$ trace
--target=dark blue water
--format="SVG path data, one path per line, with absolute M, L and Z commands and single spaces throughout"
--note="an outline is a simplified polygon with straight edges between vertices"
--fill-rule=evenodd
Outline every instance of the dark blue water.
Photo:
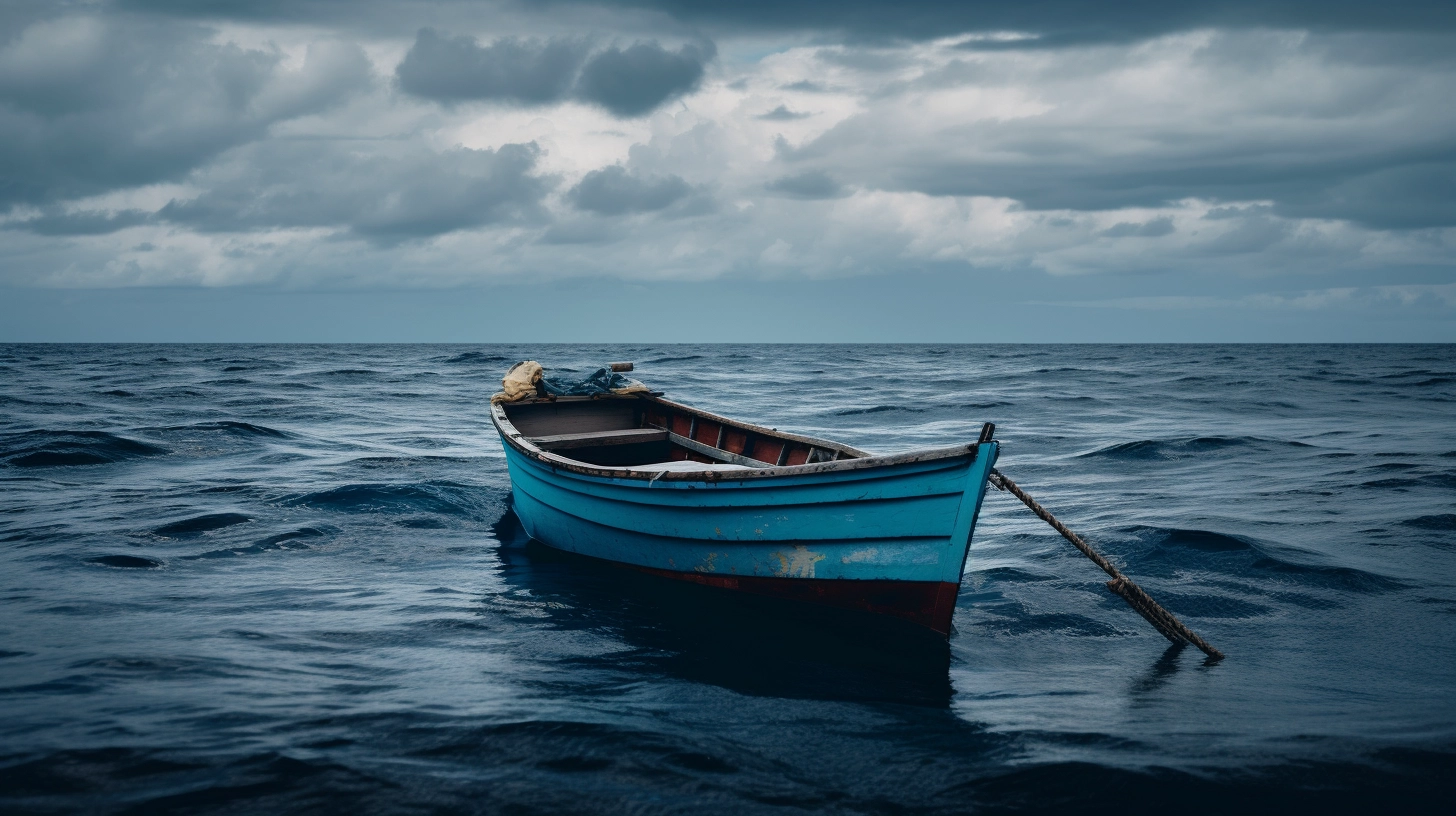
M 921 813 L 1176 808 L 1178 812 L 1438 811 L 1456 755 L 1456 346 L 0 346 L 0 811 L 27 812 Z M 985 419 L 999 423 L 1003 469 L 1229 656 L 1218 664 L 1168 645 L 1102 586 L 1104 575 L 1005 494 L 992 492 L 975 537 L 949 647 L 884 637 L 836 619 L 578 563 L 525 540 L 509 511 L 509 481 L 486 407 L 505 367 L 529 356 L 559 374 L 632 358 L 642 379 L 693 405 L 882 452 L 972 440 Z

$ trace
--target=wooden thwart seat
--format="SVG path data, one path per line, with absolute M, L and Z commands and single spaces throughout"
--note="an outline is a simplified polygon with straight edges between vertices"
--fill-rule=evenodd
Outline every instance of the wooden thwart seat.
M 668 437 L 668 431 L 657 429 L 628 429 L 624 430 L 603 431 L 531 437 L 530 441 L 542 450 L 555 450 L 666 441 Z
M 753 468 L 769 468 L 771 464 L 717 448 L 665 430 L 663 431 L 673 443 L 711 459 L 721 462 Z

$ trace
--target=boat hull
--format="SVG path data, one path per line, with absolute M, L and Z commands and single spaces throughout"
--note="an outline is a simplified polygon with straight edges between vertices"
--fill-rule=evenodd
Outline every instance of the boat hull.
M 511 476 L 515 512 L 529 536 L 554 548 L 621 564 L 657 575 L 705 585 L 893 616 L 948 634 L 961 575 L 998 446 L 991 440 L 946 457 L 824 472 L 797 472 L 791 467 L 768 479 L 721 473 L 702 480 L 624 478 L 586 473 L 534 457 L 508 443 L 504 446 Z

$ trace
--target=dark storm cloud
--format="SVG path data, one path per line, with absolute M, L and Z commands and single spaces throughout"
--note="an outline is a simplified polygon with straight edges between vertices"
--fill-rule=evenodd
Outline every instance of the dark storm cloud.
M 438 153 L 420 147 L 386 148 L 374 153 L 338 149 L 327 142 L 276 142 L 254 145 L 236 157 L 244 173 L 218 181 L 197 199 L 171 202 L 157 214 L 162 219 L 207 232 L 243 232 L 257 229 L 311 227 L 342 228 L 384 244 L 498 223 L 532 221 L 540 217 L 540 201 L 551 185 L 551 179 L 532 175 L 540 152 L 534 144 L 508 144 L 495 151 L 457 148 Z
M 578 39 L 525 40 L 507 37 L 482 47 L 473 37 L 443 35 L 431 29 L 422 29 L 396 72 L 401 89 L 416 96 L 446 102 L 469 100 L 507 100 L 525 104 L 548 104 L 572 97 L 601 106 L 620 119 L 645 115 L 664 103 L 696 89 L 704 73 L 704 63 L 713 57 L 713 46 L 688 45 L 672 52 L 653 42 L 607 48 L 587 58 L 588 44 Z
M 1002 0 L 902 0 L 892 3 L 881 0 L 744 0 L 730 4 L 688 0 L 593 0 L 592 4 L 657 10 L 683 22 L 704 26 L 756 30 L 839 31 L 851 37 L 869 39 L 902 38 L 921 39 L 975 32 L 1018 31 L 1036 33 L 1057 44 L 1128 41 L 1178 31 L 1207 27 L 1289 27 L 1328 30 L 1407 30 L 1456 29 L 1456 4 L 1433 2 L 1345 0 L 1218 0 L 1196 3 L 1171 3 L 1164 0 L 1127 0 L 1115 3 L 1094 3 L 1083 0 L 1025 0 L 1013 3 Z
M 615 215 L 662 210 L 688 196 L 693 190 L 684 179 L 675 175 L 644 177 L 630 174 L 621 166 L 612 166 L 588 173 L 569 193 L 568 197 L 577 208 L 605 215 Z
M 877 172 L 874 186 L 936 195 L 1008 197 L 1034 210 L 1106 210 L 1127 207 L 1162 207 L 1190 197 L 1214 201 L 1270 200 L 1276 214 L 1288 217 L 1350 220 L 1377 229 L 1408 229 L 1456 225 L 1456 157 L 1414 162 L 1397 155 L 1381 154 L 1381 145 L 1369 145 L 1362 160 L 1310 151 L 1306 156 L 1290 157 L 1283 145 L 1255 146 L 1231 155 L 1203 155 L 1192 153 L 1111 158 L 1094 162 L 1043 146 L 1037 153 L 1029 140 L 1021 144 L 1021 156 L 962 161 L 941 157 L 925 157 Z
M 1123 237 L 1160 237 L 1171 234 L 1176 230 L 1171 217 L 1161 217 L 1143 223 L 1123 222 L 1118 223 L 1102 232 L 1103 236 L 1116 238 Z
M 369 82 L 369 62 L 358 46 L 334 42 L 314 44 L 301 70 L 286 73 L 277 53 L 209 43 L 207 31 L 185 25 L 77 17 L 39 22 L 0 47 L 0 206 L 21 203 L 40 204 L 179 178 L 229 148 L 261 137 L 273 123 L 326 109 Z
M 1456 70 L 1449 57 L 1411 65 L 1399 42 L 1413 42 L 1417 51 L 1430 52 L 1427 34 L 1291 35 L 1281 32 L 1211 32 L 1184 46 L 1168 41 L 1144 50 L 1158 55 L 1134 59 L 1121 47 L 1014 57 L 1017 75 L 1008 74 L 1000 57 L 969 63 L 954 59 L 908 83 L 886 86 L 866 111 L 853 115 L 814 140 L 794 146 L 781 139 L 774 148 L 785 173 L 802 166 L 829 170 L 842 182 L 871 189 L 918 192 L 934 196 L 986 196 L 1014 199 L 1031 210 L 1092 210 L 1171 206 L 1194 197 L 1211 203 L 1271 201 L 1273 214 L 1285 217 L 1347 220 L 1373 229 L 1415 229 L 1456 225 L 1456 119 L 1441 102 Z M 971 89 L 1031 89 L 1045 106 L 1040 114 L 999 117 L 949 115 L 939 123 L 907 115 L 917 104 L 902 101 Z M 1142 72 L 1159 90 L 1144 98 L 1139 90 L 1100 92 L 1103 76 L 1110 81 L 1130 70 Z
M 1291 217 L 1342 217 L 1378 228 L 1391 229 L 1456 226 L 1456 154 L 1448 154 L 1445 158 L 1397 164 L 1393 166 L 1341 175 L 1305 190 L 1292 192 L 1279 201 L 1275 211 Z
M 194 18 L 385 26 L 418 25 L 420 18 L 462 20 L 488 11 L 542 14 L 554 18 L 586 12 L 601 14 L 623 9 L 654 13 L 673 23 L 706 29 L 758 31 L 835 31 L 861 39 L 909 38 L 922 39 L 972 32 L 1019 31 L 1041 34 L 1044 43 L 1127 41 L 1182 30 L 1207 27 L 1288 27 L 1324 30 L 1404 30 L 1456 29 L 1456 7 L 1449 3 L 1403 0 L 1376 3 L 1363 0 L 1212 0 L 1196 3 L 1171 3 L 1164 0 L 1126 0 L 1116 3 L 1091 3 L 1084 0 L 901 0 L 891 3 L 884 0 L 742 0 L 733 4 L 700 0 L 560 0 L 529 5 L 517 2 L 484 3 L 479 0 L 434 0 L 405 4 L 383 0 L 117 0 L 113 5 L 123 8 Z
M 821 199 L 834 198 L 843 195 L 842 186 L 824 171 L 809 171 L 799 174 L 782 177 L 768 184 L 767 190 L 803 199 Z
M 414 44 L 396 70 L 401 89 L 417 96 L 446 102 L 476 99 L 500 99 L 539 104 L 557 101 L 566 96 L 587 50 L 585 42 L 576 40 L 554 39 L 545 41 L 504 38 L 484 47 L 468 36 L 446 36 L 428 28 L 420 31 Z
M 772 110 L 756 117 L 761 120 L 772 121 L 790 121 L 797 120 L 809 117 L 811 114 L 792 111 L 782 104 Z
M 631 117 L 646 114 L 665 102 L 683 95 L 695 89 L 703 77 L 705 63 L 715 55 L 711 43 L 703 48 L 689 43 L 673 53 L 655 43 L 637 43 L 625 49 L 611 48 L 596 54 L 585 64 L 576 89 L 577 96 L 584 100 L 600 105 L 616 116 Z

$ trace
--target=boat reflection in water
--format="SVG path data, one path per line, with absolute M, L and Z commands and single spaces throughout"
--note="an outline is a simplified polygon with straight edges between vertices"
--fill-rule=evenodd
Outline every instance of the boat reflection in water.
M 536 602 L 531 607 L 552 629 L 598 631 L 626 642 L 632 650 L 588 658 L 608 669 L 710 684 L 744 694 L 801 699 L 883 702 L 946 708 L 952 693 L 949 677 L 950 649 L 943 636 L 895 618 L 828 608 L 679 582 L 552 549 L 530 539 L 513 512 L 507 512 L 495 527 L 504 578 L 509 585 L 526 590 Z

